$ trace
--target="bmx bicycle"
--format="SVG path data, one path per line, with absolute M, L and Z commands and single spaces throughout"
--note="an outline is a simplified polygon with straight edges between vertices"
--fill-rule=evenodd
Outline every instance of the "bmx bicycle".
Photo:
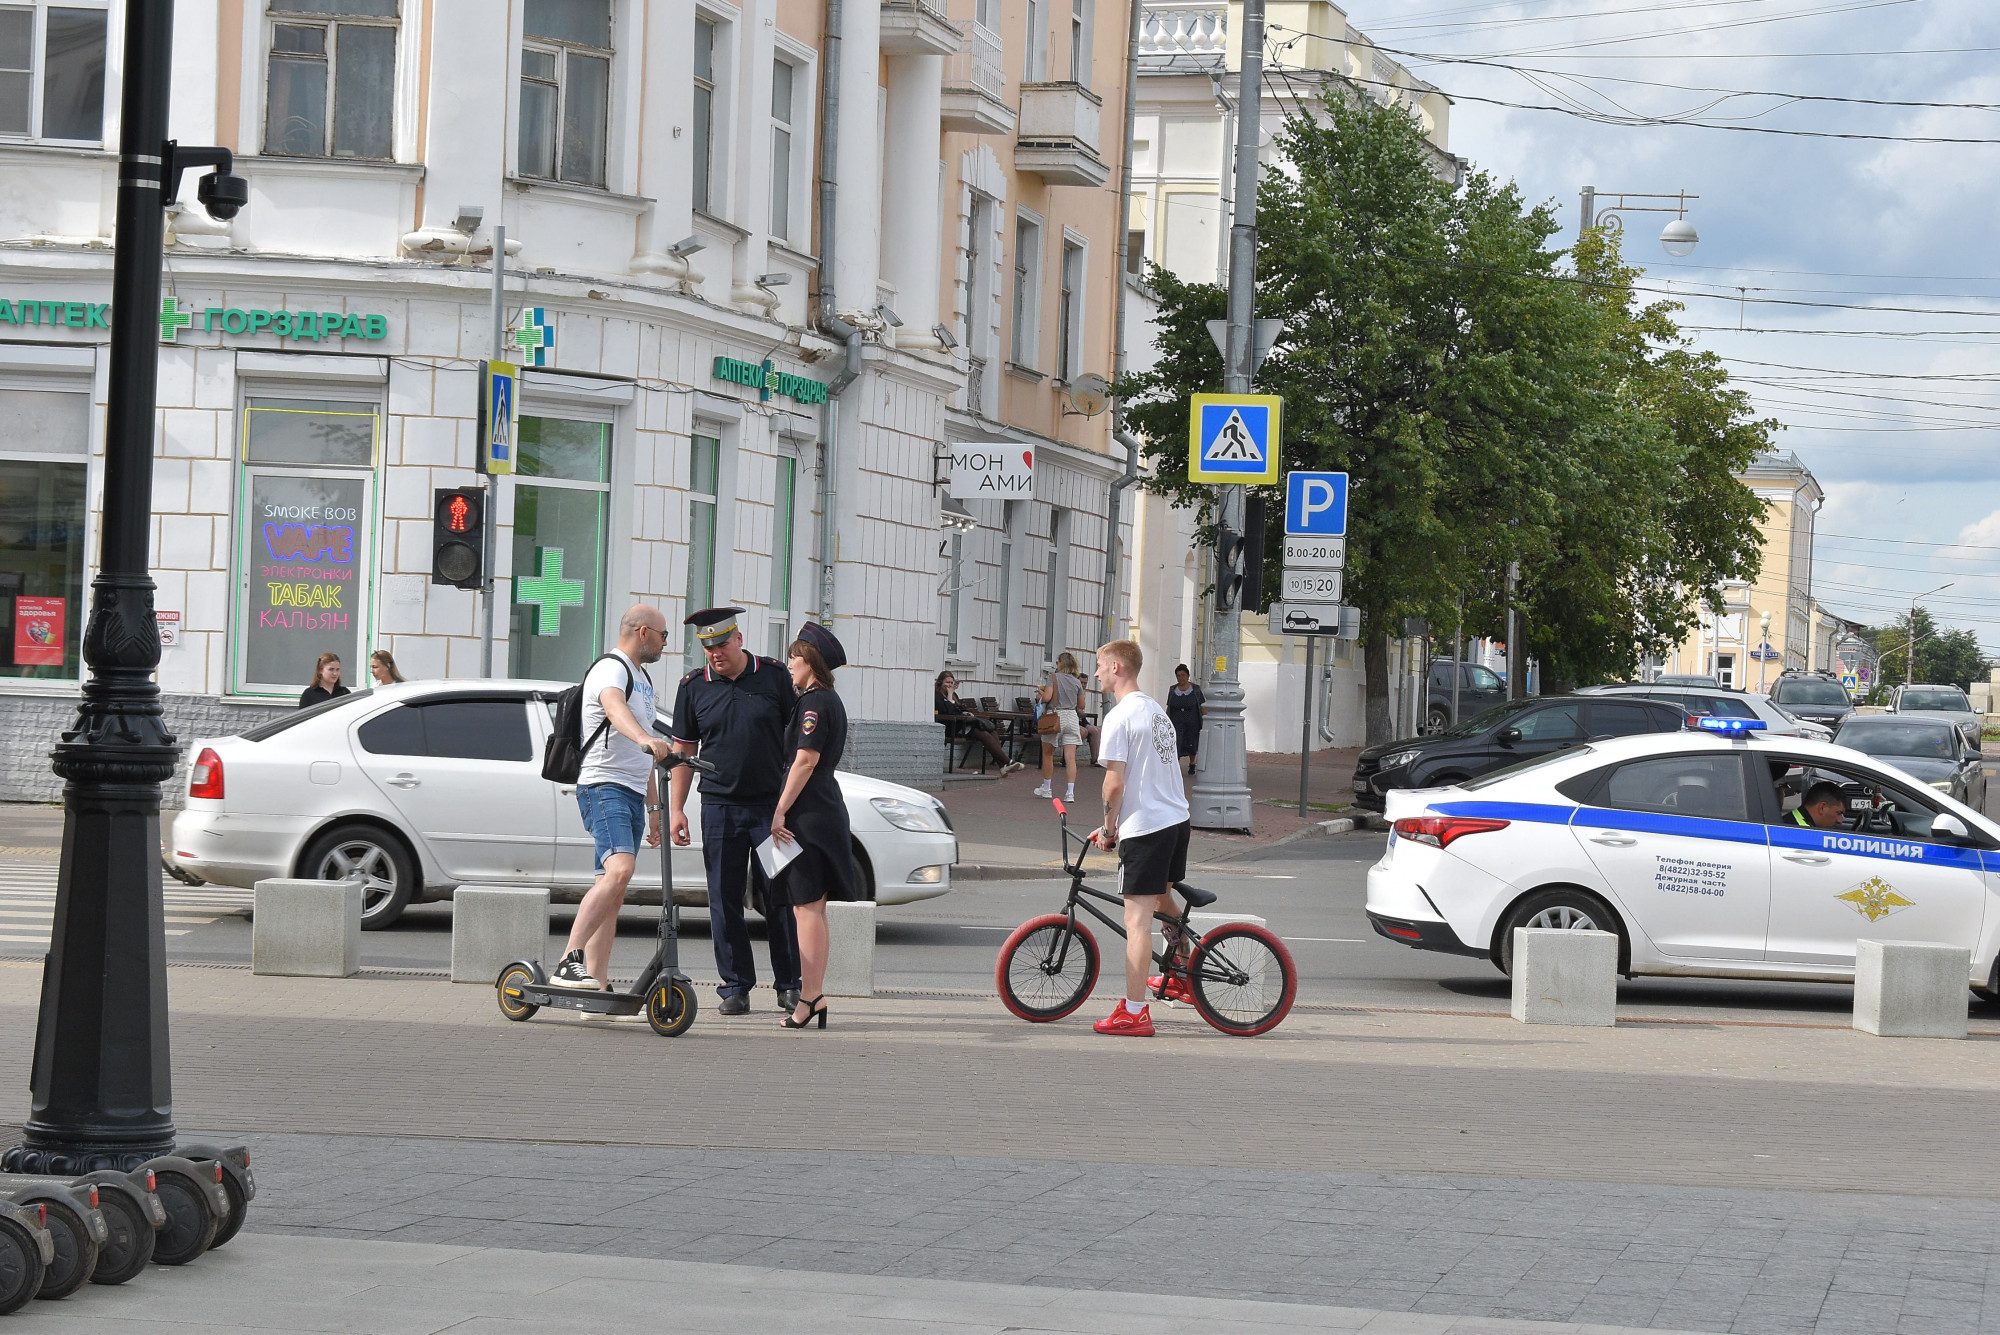
M 1197 937 L 1188 924 L 1191 912 L 1215 903 L 1217 895 L 1177 881 L 1173 887 L 1186 903 L 1178 917 L 1156 912 L 1167 945 L 1152 957 L 1161 970 L 1153 998 L 1177 1005 L 1170 993 L 1190 997 L 1202 1019 L 1225 1034 L 1249 1037 L 1269 1032 L 1286 1017 L 1296 1000 L 1296 970 L 1289 949 L 1275 933 L 1251 923 L 1224 923 Z M 996 964 L 996 982 L 1003 1004 L 1018 1018 L 1043 1024 L 1071 1015 L 1091 994 L 1099 974 L 1100 952 L 1091 929 L 1078 918 L 1081 909 L 1123 940 L 1127 934 L 1121 921 L 1098 909 L 1092 900 L 1123 907 L 1122 897 L 1085 886 L 1082 861 L 1091 841 L 1068 830 L 1066 804 L 1054 800 L 1061 824 L 1061 856 L 1071 885 L 1062 911 L 1034 917 L 1017 928 L 1002 945 Z M 1072 841 L 1078 846 L 1074 863 L 1069 857 Z
M 511 1021 L 529 1020 L 544 1006 L 599 1014 L 632 1015 L 643 1012 L 654 1031 L 664 1037 L 678 1037 L 694 1024 L 698 1007 L 692 982 L 678 965 L 678 907 L 674 900 L 670 835 L 663 831 L 660 845 L 662 906 L 656 951 L 628 991 L 586 990 L 551 985 L 541 960 L 521 959 L 506 964 L 495 981 L 500 1012 Z M 701 773 L 712 773 L 712 765 L 695 757 L 674 753 L 658 763 L 663 789 L 674 767 L 682 765 Z

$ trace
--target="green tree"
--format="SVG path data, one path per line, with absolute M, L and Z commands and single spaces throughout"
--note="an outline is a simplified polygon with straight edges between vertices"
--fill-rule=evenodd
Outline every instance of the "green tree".
M 1284 168 L 1268 173 L 1260 192 L 1258 315 L 1283 319 L 1286 331 L 1258 377 L 1259 389 L 1285 396 L 1283 459 L 1288 468 L 1345 470 L 1351 477 L 1346 601 L 1362 610 L 1370 741 L 1387 733 L 1387 635 L 1408 614 L 1448 627 L 1462 598 L 1468 633 L 1498 633 L 1504 621 L 1504 570 L 1519 560 L 1528 642 L 1556 675 L 1596 678 L 1676 641 L 1720 580 L 1755 575 L 1754 497 L 1731 477 L 1764 441 L 1716 363 L 1675 348 L 1670 306 L 1634 307 L 1630 272 L 1601 237 L 1586 247 L 1578 276 L 1558 272 L 1552 211 L 1526 208 L 1514 187 L 1471 172 L 1454 188 L 1433 171 L 1434 155 L 1406 111 L 1336 100 L 1288 123 L 1275 141 Z M 1211 489 L 1186 482 L 1188 397 L 1221 388 L 1222 368 L 1205 324 L 1225 314 L 1225 291 L 1153 268 L 1161 359 L 1125 386 L 1128 416 L 1146 435 L 1157 489 L 1205 511 Z M 1271 504 L 1267 551 L 1281 551 L 1281 505 Z M 1278 561 L 1267 562 L 1266 594 L 1275 592 Z
M 1884 688 L 1909 683 L 1954 685 L 1962 689 L 1986 677 L 1990 665 L 1981 650 L 1976 632 L 1968 629 L 1941 630 L 1929 610 L 1919 605 L 1887 626 L 1865 632 L 1880 654 L 1877 684 Z M 1914 672 L 1910 671 L 1914 641 Z

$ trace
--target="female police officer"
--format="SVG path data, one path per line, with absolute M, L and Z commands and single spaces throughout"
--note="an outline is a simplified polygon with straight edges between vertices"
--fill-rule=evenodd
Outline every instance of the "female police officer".
M 826 1027 L 827 1012 L 822 994 L 829 947 L 826 900 L 856 898 L 849 818 L 834 774 L 843 752 L 848 726 L 843 704 L 833 688 L 833 670 L 845 663 L 844 651 L 836 637 L 819 623 L 807 622 L 789 649 L 789 672 L 799 697 L 785 741 L 793 751 L 791 767 L 770 823 L 771 835 L 781 843 L 796 846 L 799 855 L 776 877 L 771 894 L 790 903 L 796 920 L 802 978 L 801 998 L 782 1026 L 803 1029 L 817 1016 L 820 1029 Z

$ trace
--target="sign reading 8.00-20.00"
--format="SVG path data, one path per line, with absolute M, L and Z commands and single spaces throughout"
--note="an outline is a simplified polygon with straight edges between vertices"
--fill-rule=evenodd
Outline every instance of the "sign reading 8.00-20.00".
M 259 474 L 252 476 L 245 542 L 247 596 L 243 621 L 245 684 L 258 686 L 309 685 L 319 654 L 340 654 L 348 682 L 361 679 L 357 654 L 362 621 L 360 571 L 367 483 L 362 479 Z

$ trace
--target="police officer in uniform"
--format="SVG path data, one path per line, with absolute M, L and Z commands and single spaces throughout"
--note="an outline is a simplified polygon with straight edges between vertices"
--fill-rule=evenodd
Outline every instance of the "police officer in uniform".
M 720 1013 L 727 1015 L 747 1014 L 756 974 L 743 906 L 747 887 L 767 920 L 771 966 L 780 1009 L 790 1013 L 798 1004 L 801 970 L 793 911 L 785 896 L 772 894 L 754 851 L 767 837 L 790 757 L 784 741 L 797 701 L 787 666 L 746 652 L 737 619 L 744 609 L 725 607 L 699 610 L 685 619 L 701 643 L 706 664 L 686 674 L 679 686 L 673 713 L 673 735 L 677 750 L 699 754 L 715 768 L 701 778 L 701 813 L 713 943 L 719 976 Z M 686 767 L 677 767 L 671 776 L 669 834 L 677 846 L 690 843 L 685 803 L 692 775 Z

